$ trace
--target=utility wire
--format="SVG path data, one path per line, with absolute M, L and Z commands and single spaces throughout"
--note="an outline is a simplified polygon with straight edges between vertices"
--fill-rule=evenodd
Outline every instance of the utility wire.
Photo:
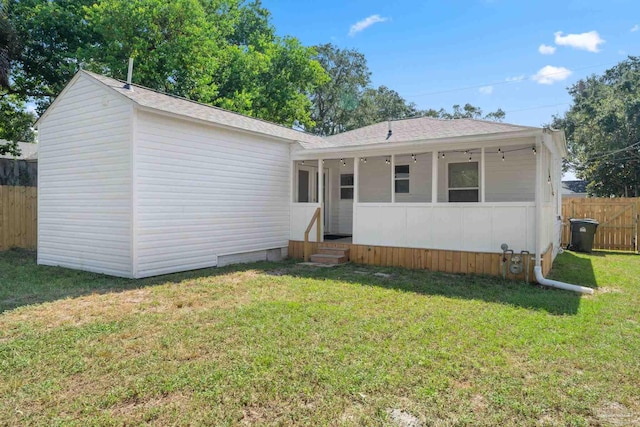
M 585 161 L 586 162 L 590 162 L 592 161 L 601 159 L 602 157 L 606 157 L 612 155 L 622 152 L 624 152 L 634 148 L 638 146 L 640 146 L 640 141 L 637 142 L 628 146 L 627 147 L 607 152 L 598 153 L 594 154 Z
M 412 97 L 434 95 L 442 94 L 473 89 L 475 89 L 487 86 L 492 86 L 508 84 L 532 80 L 533 76 L 513 79 L 481 84 L 470 86 L 447 89 L 438 91 L 409 94 L 403 94 L 407 97 Z M 571 71 L 580 71 L 593 68 L 614 66 L 617 63 L 609 63 L 607 64 L 599 64 L 577 68 Z M 552 76 L 566 73 L 564 71 L 560 71 L 558 72 L 545 74 L 545 76 Z

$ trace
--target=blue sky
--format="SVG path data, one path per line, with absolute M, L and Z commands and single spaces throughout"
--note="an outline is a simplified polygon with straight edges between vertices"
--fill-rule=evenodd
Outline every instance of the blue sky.
M 273 20 L 279 34 L 296 36 L 306 45 L 332 43 L 342 48 L 354 48 L 365 54 L 371 71 L 373 85 L 386 85 L 422 108 L 450 108 L 454 104 L 472 103 L 487 112 L 500 108 L 507 112 L 506 122 L 535 126 L 549 123 L 553 114 L 565 112 L 571 100 L 565 89 L 579 79 L 594 73 L 599 74 L 630 55 L 640 55 L 640 1 L 540 1 L 532 2 L 497 0 L 451 1 L 434 2 L 409 0 L 383 1 L 374 0 L 362 1 L 263 0 L 263 5 L 271 11 Z

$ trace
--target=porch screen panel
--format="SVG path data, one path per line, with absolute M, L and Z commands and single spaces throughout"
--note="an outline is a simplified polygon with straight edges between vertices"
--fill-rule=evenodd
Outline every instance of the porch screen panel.
M 448 169 L 449 202 L 479 202 L 479 185 L 478 162 L 468 162 L 466 163 L 449 163 Z
M 298 202 L 305 203 L 309 202 L 309 178 L 310 180 L 309 172 L 305 170 L 298 170 Z

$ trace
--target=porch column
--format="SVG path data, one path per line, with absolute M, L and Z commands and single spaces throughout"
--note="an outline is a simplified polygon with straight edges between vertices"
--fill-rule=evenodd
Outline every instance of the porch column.
M 297 201 L 295 196 L 296 192 L 297 185 L 296 184 L 296 163 L 297 162 L 293 161 L 290 164 L 291 168 L 290 169 L 290 201 L 291 203 L 295 203 Z
M 321 211 L 320 212 L 320 217 L 317 226 L 320 230 L 320 240 L 323 241 L 324 232 L 323 228 L 324 222 L 324 179 L 323 160 L 318 158 L 318 202 L 320 206 Z
M 481 203 L 485 203 L 485 148 L 483 147 L 481 148 L 480 171 L 480 201 Z
M 391 203 L 395 203 L 395 154 L 392 154 L 391 157 Z
M 438 197 L 438 151 L 433 151 L 432 154 L 432 198 L 431 203 L 437 203 Z
M 353 199 L 353 203 L 355 204 L 359 202 L 359 167 L 360 159 L 361 158 L 357 157 L 353 159 L 354 163 L 354 179 L 353 186 L 354 184 Z M 355 215 L 355 208 L 354 210 L 353 209 Z
M 354 167 L 353 171 L 354 173 L 354 177 L 353 186 L 354 184 L 353 193 L 353 197 L 352 220 L 352 243 L 357 243 L 356 229 L 357 219 L 357 213 L 358 209 L 357 205 L 359 201 L 359 171 L 360 157 L 353 158 L 354 163 Z
M 543 150 L 542 137 L 536 137 L 535 145 L 537 150 L 536 161 L 535 190 L 535 219 L 535 266 L 540 266 L 541 264 L 542 251 L 541 246 L 542 245 L 541 240 L 542 198 L 542 179 L 543 169 L 542 160 Z

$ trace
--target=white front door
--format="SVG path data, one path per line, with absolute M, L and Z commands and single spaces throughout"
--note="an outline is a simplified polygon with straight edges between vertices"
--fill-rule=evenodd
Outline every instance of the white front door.
M 303 165 L 298 165 L 296 173 L 297 177 L 296 182 L 296 201 L 299 203 L 318 203 L 318 168 L 313 166 Z M 329 169 L 323 168 L 323 224 L 325 232 L 330 232 L 331 200 L 330 176 Z

